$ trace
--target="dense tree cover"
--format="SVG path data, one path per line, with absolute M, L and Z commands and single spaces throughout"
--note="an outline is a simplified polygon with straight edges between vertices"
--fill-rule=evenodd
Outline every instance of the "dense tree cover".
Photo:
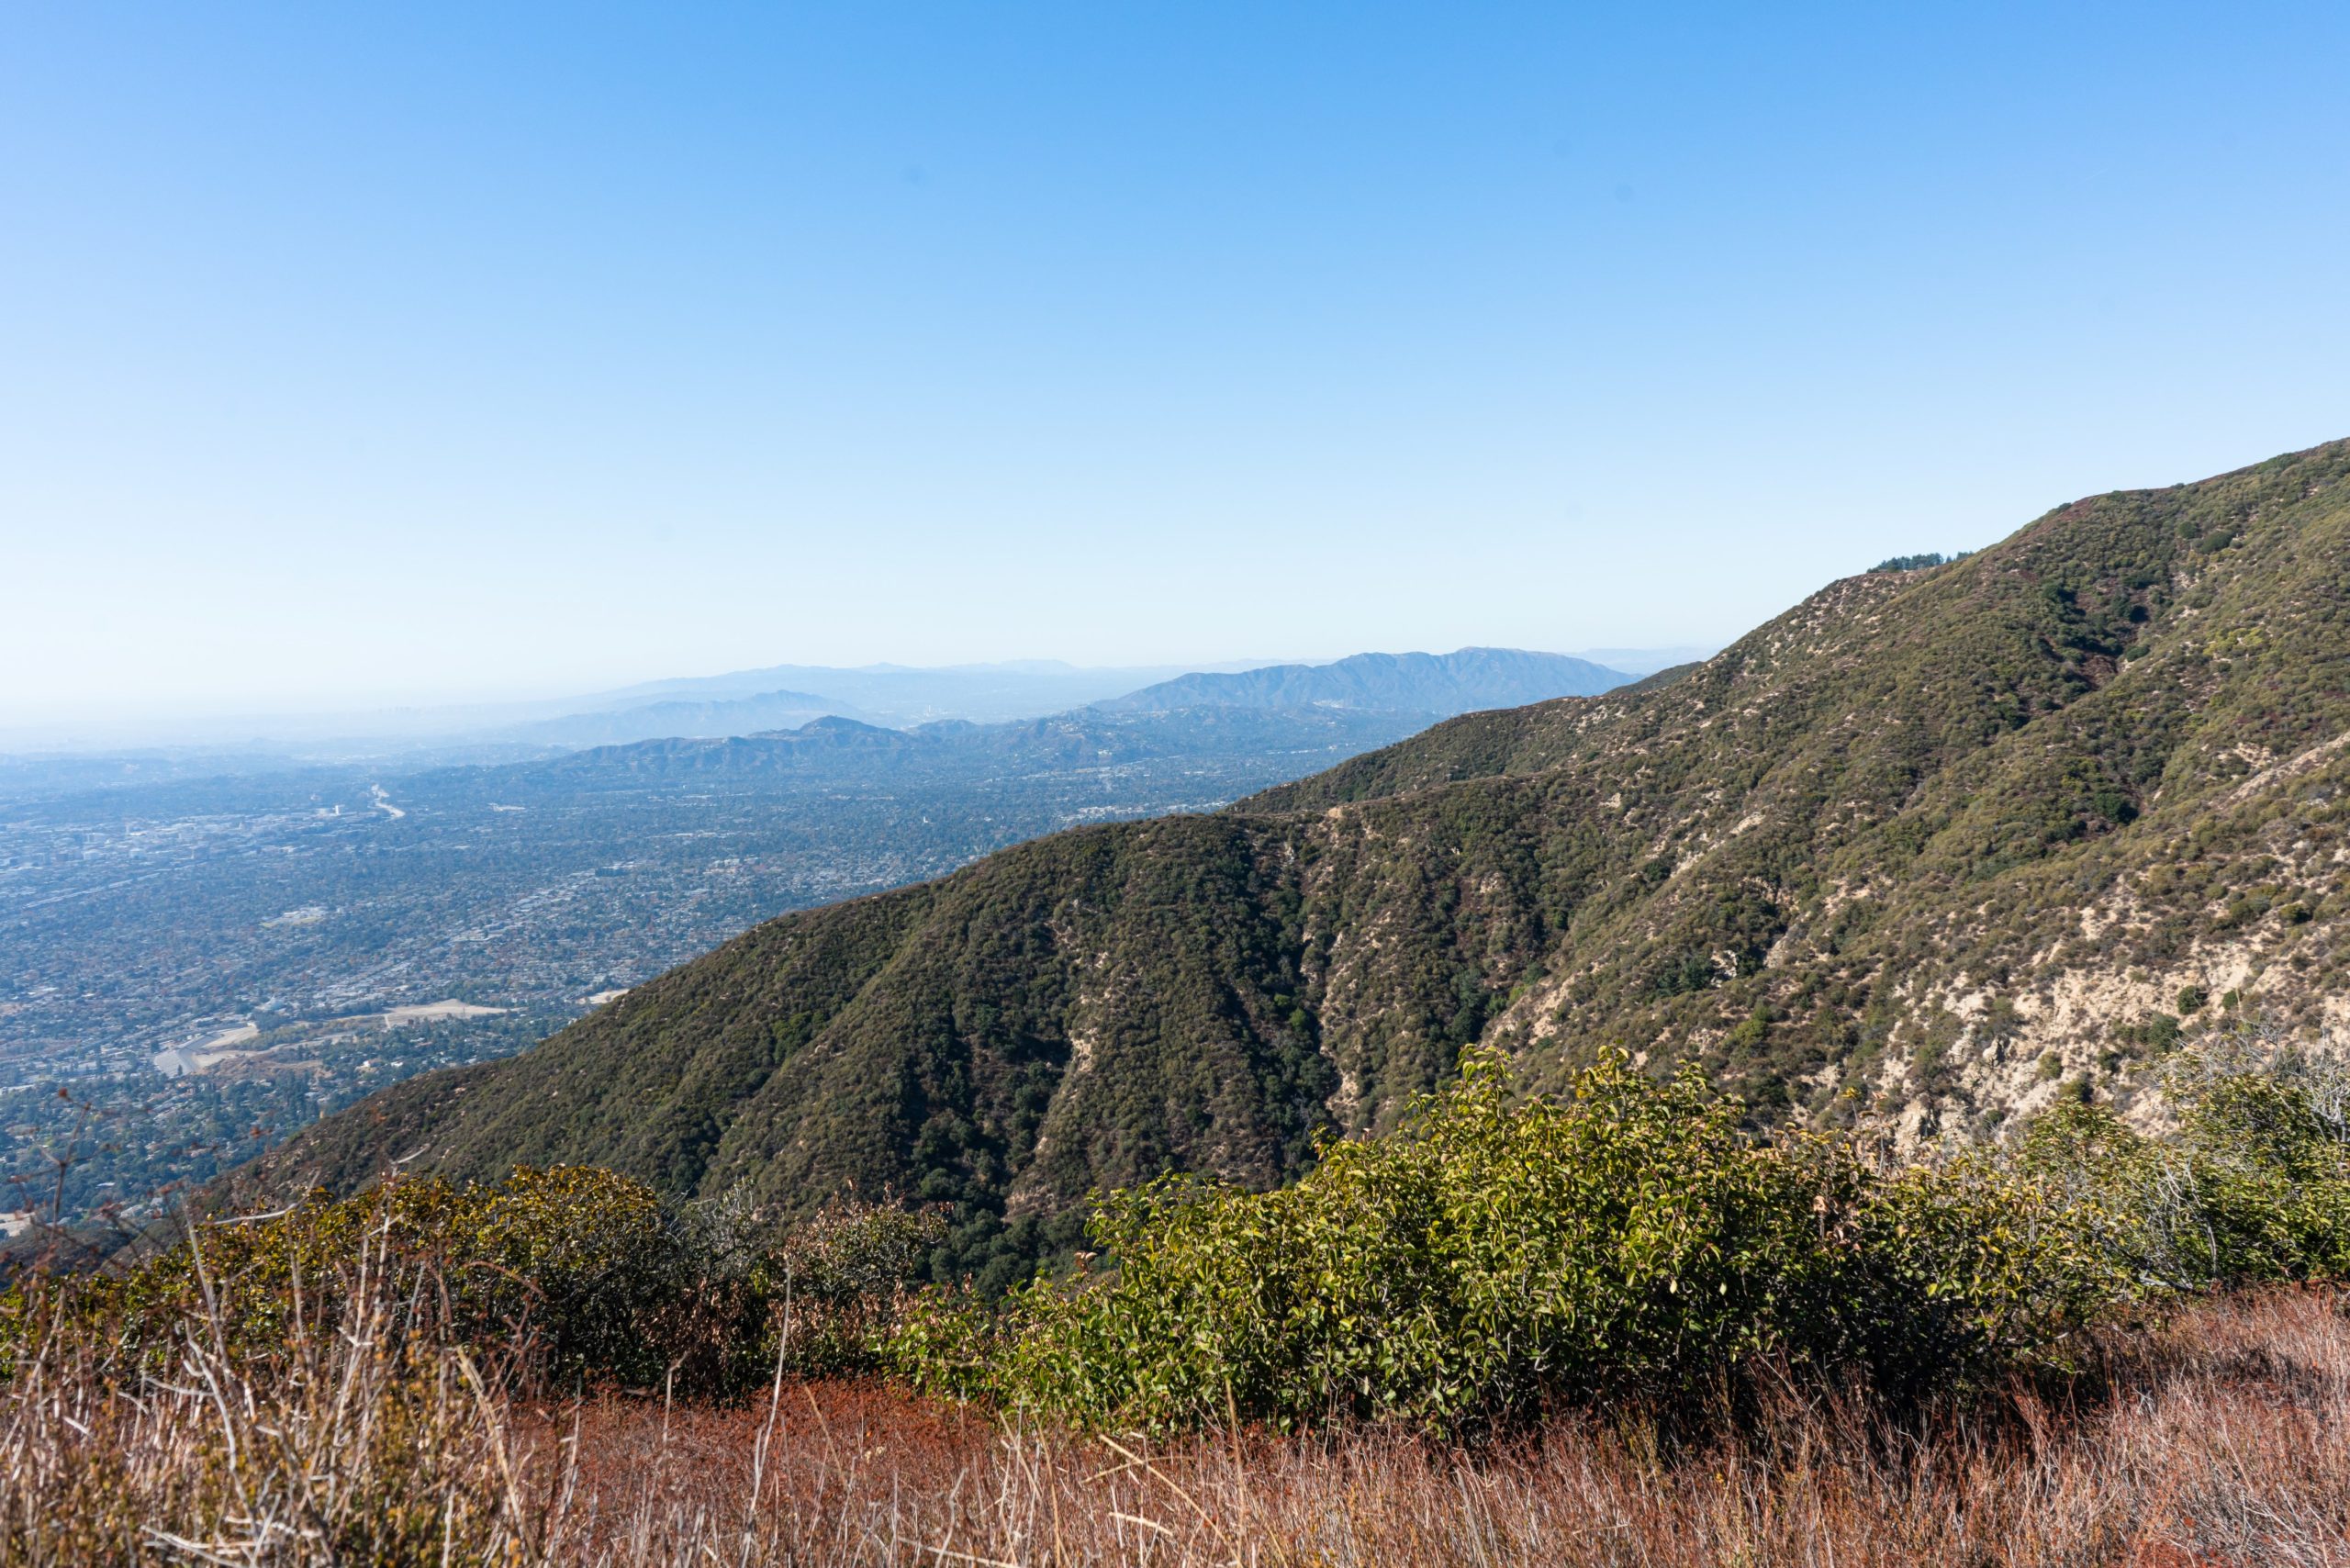
M 931 1268 L 1000 1287 L 1077 1240 L 1083 1195 L 1181 1170 L 1265 1189 L 1310 1168 L 1317 1134 L 1388 1127 L 1480 1040 L 1516 1056 L 1530 1088 L 1560 1087 L 1601 1047 L 1625 1046 L 1653 1072 L 1684 1057 L 1743 1098 L 1751 1125 L 1857 1126 L 1917 1143 L 2069 1093 L 2105 1099 L 2150 1092 L 2155 1057 L 2231 1013 L 2173 1014 L 2177 989 L 2208 980 L 2286 1027 L 2311 1027 L 2350 980 L 2341 933 L 2350 692 L 2350 443 L 2336 443 L 2191 486 L 2098 497 L 2054 510 L 1998 546 L 1932 572 L 1872 574 L 1836 584 L 1669 683 L 1463 718 L 1215 815 L 1075 831 L 1017 846 L 934 883 L 776 921 L 659 980 L 513 1062 L 421 1079 L 322 1124 L 265 1172 L 348 1189 L 411 1151 L 429 1168 L 487 1178 L 514 1159 L 602 1161 L 683 1195 L 747 1185 L 761 1203 L 806 1213 L 851 1185 L 949 1204 L 954 1223 Z

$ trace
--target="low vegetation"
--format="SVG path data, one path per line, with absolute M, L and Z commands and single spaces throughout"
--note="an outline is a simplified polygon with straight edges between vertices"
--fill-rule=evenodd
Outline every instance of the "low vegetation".
M 0 1298 L 0 1372 L 12 1372 L 62 1349 L 127 1386 L 166 1373 L 189 1343 L 199 1340 L 237 1366 L 279 1368 L 284 1344 L 310 1331 L 336 1335 L 362 1321 L 406 1350 L 456 1350 L 496 1361 L 514 1385 L 543 1390 L 602 1383 L 719 1397 L 738 1396 L 777 1371 L 867 1371 L 907 1277 L 940 1236 L 939 1216 L 872 1204 L 836 1204 L 776 1236 L 734 1200 L 666 1209 L 649 1186 L 592 1168 L 517 1169 L 504 1184 L 462 1186 L 434 1178 L 397 1179 L 347 1201 L 316 1194 L 281 1214 L 196 1226 L 186 1240 L 134 1267 L 90 1276 L 29 1276 Z
M 2350 1264 L 2350 1081 L 2333 1064 L 2242 1047 L 2179 1054 L 2166 1077 L 2177 1130 L 2155 1137 L 2068 1100 L 2000 1151 L 1889 1169 L 1826 1134 L 1758 1137 L 1691 1072 L 1661 1081 L 1608 1055 L 1556 1100 L 1515 1094 L 1500 1059 L 1483 1055 L 1391 1135 L 1332 1143 L 1303 1182 L 1263 1193 L 1172 1180 L 1105 1198 L 1092 1226 L 1103 1256 L 994 1301 L 971 1289 L 908 1289 L 945 1231 L 938 1213 L 848 1204 L 781 1228 L 736 1201 L 666 1207 L 645 1184 L 589 1169 L 521 1170 L 494 1187 L 412 1178 L 261 1217 L 198 1225 L 180 1245 L 108 1275 L 22 1279 L 0 1302 L 0 1561 L 571 1562 L 1700 1562 L 1734 1550 L 1771 1562 L 1810 1531 L 1841 1532 L 1851 1562 L 1949 1550 L 1978 1561 L 2205 1562 L 2225 1532 L 2307 1543 L 2350 1526 L 2350 1332 L 2328 1291 Z M 2292 1441 L 2298 1472 L 2240 1443 Z M 1591 1547 L 1595 1529 L 1642 1544 L 1626 1556 Z
M 0 1410 L 0 1559 L 35 1568 L 111 1562 L 235 1564 L 512 1564 L 519 1568 L 1023 1564 L 1036 1568 L 1675 1568 L 1823 1563 L 1884 1568 L 1926 1563 L 2133 1568 L 2341 1563 L 2350 1534 L 2350 1320 L 2325 1296 L 2280 1291 L 2199 1300 L 2148 1333 L 2097 1340 L 2095 1396 L 2051 1403 L 2024 1389 L 1993 1391 L 1971 1409 L 1896 1425 L 1864 1406 L 1779 1399 L 1741 1428 L 1675 1444 L 1636 1413 L 1564 1414 L 1526 1436 L 1469 1449 L 1365 1428 L 1291 1439 L 1225 1431 L 1170 1444 L 1004 1423 L 869 1383 L 774 1385 L 734 1406 L 602 1394 L 559 1401 L 513 1396 L 453 1355 L 402 1357 L 364 1319 L 355 1338 L 307 1332 L 269 1380 L 193 1342 L 172 1380 L 127 1399 L 75 1364 L 45 1363 L 11 1387 Z
M 1294 1186 L 1260 1193 L 1173 1178 L 1104 1201 L 1092 1237 L 1118 1267 L 1102 1277 L 1042 1281 L 1013 1294 L 1002 1308 L 947 1292 L 923 1297 L 896 1337 L 894 1354 L 924 1385 L 1108 1428 L 1187 1428 L 1235 1417 L 1292 1430 L 1344 1417 L 1399 1422 L 1447 1437 L 1505 1427 L 1559 1406 L 1631 1402 L 1678 1418 L 1742 1408 L 1756 1382 L 1864 1389 L 1897 1408 L 2018 1373 L 2075 1373 L 2091 1328 L 2174 1294 L 2247 1282 L 2341 1279 L 2350 1268 L 2350 1084 L 2333 1067 L 2239 1048 L 2181 1055 L 2166 1079 L 2181 1128 L 2164 1139 L 2135 1133 L 2105 1108 L 2065 1101 L 2010 1151 L 1976 1151 L 1929 1165 L 1881 1168 L 1840 1137 L 1796 1133 L 1762 1141 L 1740 1130 L 1742 1106 L 1712 1096 L 1693 1069 L 1660 1084 L 1615 1054 L 1583 1073 L 1564 1101 L 1513 1096 L 1500 1058 L 1476 1054 L 1459 1083 L 1426 1100 L 1395 1135 L 1335 1143 Z
M 1721 1393 L 1726 1372 L 1765 1360 L 1891 1387 L 2055 1355 L 2103 1304 L 2128 1294 L 2087 1226 L 2050 1185 L 1989 1162 L 1886 1175 L 1863 1165 L 1842 1141 L 1798 1135 L 1762 1144 L 1740 1132 L 1738 1105 L 1713 1098 L 1693 1072 L 1659 1085 L 1614 1055 L 1584 1073 L 1567 1102 L 1513 1101 L 1497 1058 L 1474 1057 L 1460 1084 L 1430 1098 L 1395 1136 L 1336 1143 L 1294 1187 L 1257 1193 L 1170 1178 L 1104 1203 L 1093 1236 L 1120 1266 L 1106 1281 L 1044 1282 L 1014 1294 L 1005 1311 L 934 1296 L 901 1336 L 912 1364 L 932 1385 L 1067 1414 L 1092 1426 L 1193 1427 L 1234 1415 L 1293 1428 L 1337 1417 L 1398 1419 L 1441 1433 L 1488 1427 L 1564 1400 L 1631 1399 L 1683 1407 Z
M 1930 552 L 1893 556 L 1882 561 L 1870 570 L 1876 573 L 1918 571 L 1945 565 L 1966 557 L 1971 552 L 1961 551 L 1953 554 L 1945 554 L 1940 552 Z

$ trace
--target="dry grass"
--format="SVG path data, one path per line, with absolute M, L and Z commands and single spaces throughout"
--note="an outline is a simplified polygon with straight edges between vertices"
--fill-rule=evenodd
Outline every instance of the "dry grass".
M 87 1353 L 44 1352 L 0 1394 L 0 1561 L 26 1565 L 128 1561 L 216 1562 L 767 1563 L 1270 1564 L 2072 1564 L 2350 1563 L 2350 1323 L 2332 1296 L 2285 1291 L 2201 1305 L 2112 1348 L 2098 1396 L 2062 1409 L 2020 1396 L 1904 1432 L 1860 1411 L 1790 1405 L 1735 1439 L 1666 1454 L 1641 1423 L 1583 1417 L 1555 1420 L 1539 1437 L 1472 1455 L 1376 1432 L 1296 1442 L 1248 1434 L 1162 1450 L 1001 1428 L 985 1417 L 863 1383 L 792 1384 L 732 1410 L 621 1395 L 553 1403 L 501 1396 L 496 1372 L 429 1342 L 399 1343 L 364 1314 L 254 1372 L 195 1336 L 169 1375 L 115 1387 Z

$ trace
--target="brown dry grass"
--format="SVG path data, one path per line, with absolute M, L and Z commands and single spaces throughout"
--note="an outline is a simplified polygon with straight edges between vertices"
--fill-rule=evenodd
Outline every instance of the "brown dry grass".
M 442 1349 L 396 1345 L 361 1323 L 252 1383 L 197 1339 L 171 1377 L 113 1388 L 84 1361 L 45 1356 L 0 1392 L 0 1561 L 35 1564 L 106 1562 L 844 1564 L 2083 1564 L 2350 1563 L 2350 1321 L 2331 1295 L 2281 1291 L 2202 1304 L 2110 1347 L 2097 1391 L 2062 1407 L 2020 1394 L 1905 1430 L 1856 1409 L 1789 1404 L 1733 1438 L 1668 1451 L 1642 1422 L 1583 1415 L 1553 1421 L 1537 1437 L 1472 1453 L 1374 1432 L 1293 1441 L 1245 1434 L 1163 1450 L 1018 1428 L 867 1383 L 789 1384 L 744 1407 L 723 1409 L 618 1395 L 564 1403 L 500 1397 L 488 1372 Z

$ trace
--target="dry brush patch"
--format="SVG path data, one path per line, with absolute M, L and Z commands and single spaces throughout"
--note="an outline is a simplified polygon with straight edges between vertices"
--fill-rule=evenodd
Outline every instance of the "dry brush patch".
M 2288 1063 L 2181 1057 L 2177 1138 L 2150 1141 L 2094 1105 L 2051 1114 L 2009 1155 L 1877 1172 L 1818 1139 L 1753 1144 L 1693 1081 L 1664 1086 L 1602 1063 L 1566 1105 L 1516 1102 L 1480 1066 L 1404 1132 L 1330 1151 L 1316 1175 L 1275 1194 L 1147 1193 L 1109 1207 L 1118 1271 L 1041 1287 L 997 1312 L 969 1292 L 908 1302 L 901 1281 L 943 1227 L 921 1215 L 856 1206 L 765 1242 L 731 1204 L 664 1212 L 643 1185 L 588 1170 L 520 1170 L 499 1189 L 403 1181 L 360 1198 L 190 1227 L 184 1245 L 115 1274 L 33 1278 L 0 1296 L 0 1562 L 1000 1563 L 2188 1563 L 2350 1562 L 2349 1143 L 2339 1076 Z M 945 1404 L 845 1374 L 945 1366 L 984 1403 Z
M 1472 1450 L 1360 1426 L 1302 1439 L 1228 1431 L 1167 1446 L 1017 1425 L 866 1382 L 781 1382 L 733 1406 L 614 1393 L 555 1401 L 501 1391 L 500 1370 L 354 1314 L 267 1375 L 192 1337 L 167 1370 L 122 1384 L 63 1358 L 25 1366 L 0 1399 L 0 1559 L 14 1562 L 685 1564 L 2187 1564 L 2350 1562 L 2350 1324 L 2335 1294 L 2288 1290 L 2196 1302 L 2159 1327 L 2109 1338 L 2092 1374 L 2062 1397 L 2022 1392 L 1901 1425 L 1852 1403 L 1790 1398 L 1735 1435 L 1676 1446 L 1626 1412 L 1563 1414 L 1517 1439 Z
M 2109 1345 L 2098 1397 L 2065 1407 L 2020 1394 L 1975 1414 L 1896 1428 L 1855 1406 L 1791 1402 L 1745 1435 L 1668 1451 L 1641 1421 L 1566 1415 L 1521 1440 L 1474 1452 L 1363 1428 L 1312 1440 L 1225 1435 L 1163 1449 L 995 1428 L 960 1412 L 865 1387 L 785 1390 L 749 1561 L 784 1562 L 1427 1564 L 2325 1563 L 2350 1562 L 2350 1327 L 2329 1295 L 2286 1292 L 2196 1306 L 2159 1330 Z M 612 1561 L 683 1562 L 697 1524 L 742 1507 L 761 1409 L 668 1420 L 666 1462 L 658 1409 L 606 1404 L 582 1421 L 581 1462 L 613 1508 Z M 633 1557 L 649 1519 L 687 1528 Z

